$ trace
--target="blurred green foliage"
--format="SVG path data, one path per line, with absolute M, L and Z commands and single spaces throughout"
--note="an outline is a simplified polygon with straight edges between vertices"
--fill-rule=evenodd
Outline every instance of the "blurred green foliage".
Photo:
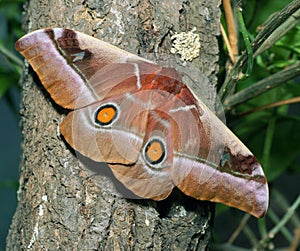
M 8 1 L 0 0 L 0 22 L 1 26 L 0 35 L 0 99 L 3 98 L 10 103 L 11 108 L 17 113 L 18 104 L 13 103 L 10 91 L 11 88 L 19 88 L 18 84 L 20 77 L 22 65 L 22 62 L 15 50 L 14 46 L 15 42 L 23 33 L 21 26 L 22 18 L 22 3 L 25 1 Z
M 232 128 L 235 132 L 248 146 L 262 163 L 269 182 L 273 181 L 277 178 L 284 172 L 300 172 L 300 146 L 299 142 L 300 138 L 300 108 L 299 104 L 285 105 L 253 113 L 247 116 L 234 116 L 230 122 L 234 125 Z M 257 57 L 254 61 L 252 74 L 246 79 L 239 81 L 236 92 L 243 89 L 299 61 L 300 43 L 300 24 L 290 31 L 269 49 Z M 254 108 L 284 100 L 288 100 L 295 97 L 300 97 L 300 77 L 283 83 L 279 86 L 236 107 L 230 112 L 233 114 L 240 114 Z M 273 11 L 278 11 L 292 1 L 246 1 L 244 8 L 251 7 L 253 16 L 249 16 L 249 12 L 244 11 L 244 15 L 248 21 L 248 31 L 251 37 L 255 37 L 260 28 L 269 17 Z M 256 3 L 250 6 L 250 2 Z M 243 41 L 239 42 L 243 47 Z
M 289 81 L 282 82 L 279 86 L 238 105 L 234 106 L 227 114 L 227 121 L 229 126 L 254 154 L 262 164 L 270 186 L 270 207 L 266 217 L 259 221 L 257 226 L 253 225 L 253 221 L 244 225 L 241 230 L 247 238 L 248 246 L 254 248 L 256 243 L 263 239 L 265 240 L 271 226 L 277 227 L 283 215 L 287 215 L 294 196 L 300 196 L 298 182 L 300 175 L 300 77 L 300 71 L 297 77 Z M 236 93 L 294 64 L 300 60 L 300 25 L 298 24 L 271 47 L 254 59 L 252 74 L 237 83 Z M 261 1 L 249 0 L 251 1 L 243 1 L 243 15 L 249 37 L 253 40 L 264 25 L 272 16 L 290 3 L 288 0 L 276 1 L 267 0 Z M 265 250 L 269 248 L 289 246 L 294 237 L 292 232 L 300 226 L 298 215 L 293 215 L 294 226 L 289 228 L 283 227 L 278 230 L 285 234 L 271 240 L 266 241 L 268 248 L 256 250 Z M 288 101 L 294 98 L 298 98 L 298 102 L 257 111 L 259 107 L 272 104 L 281 101 Z M 221 80 L 225 72 L 226 62 L 230 60 L 224 52 L 221 56 Z M 241 250 L 228 241 L 221 245 L 215 245 L 224 250 Z M 224 219 L 224 214 L 226 210 L 223 205 L 218 205 L 216 214 Z M 241 53 L 245 48 L 242 34 L 239 33 L 239 49 Z M 234 218 L 227 226 L 233 225 L 237 227 L 240 223 Z M 260 237 L 255 236 L 255 228 L 260 229 Z M 220 230 L 214 237 L 220 242 Z M 222 24 L 226 27 L 225 18 L 222 16 Z M 249 111 L 253 111 L 247 115 L 242 115 Z M 288 179 L 295 182 L 286 183 Z M 228 51 L 225 44 L 224 51 Z M 286 192 L 282 194 L 277 191 Z M 297 201 L 299 207 L 299 197 Z
M 18 128 L 19 114 L 19 81 L 22 69 L 23 61 L 14 48 L 14 44 L 17 38 L 24 34 L 21 27 L 22 17 L 22 6 L 24 1 L 5 0 L 0 0 L 0 87 L 0 93 L 1 133 L 0 154 L 1 158 L 0 193 L 1 204 L 0 213 L 0 250 L 5 250 L 5 240 L 9 227 L 11 218 L 15 210 L 16 204 L 16 193 L 18 186 L 18 178 L 17 178 L 20 149 L 20 137 Z

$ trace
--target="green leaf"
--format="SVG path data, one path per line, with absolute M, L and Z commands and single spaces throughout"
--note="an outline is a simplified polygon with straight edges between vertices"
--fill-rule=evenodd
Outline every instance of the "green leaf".
M 0 74 L 0 99 L 4 96 L 11 85 L 11 82 L 10 77 L 5 76 L 1 76 Z
M 300 26 L 296 26 L 295 28 L 290 31 L 275 44 L 275 46 L 284 48 L 292 52 L 298 53 L 299 55 L 300 51 Z

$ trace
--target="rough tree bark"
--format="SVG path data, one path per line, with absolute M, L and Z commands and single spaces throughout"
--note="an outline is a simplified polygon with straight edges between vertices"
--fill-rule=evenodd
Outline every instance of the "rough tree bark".
M 18 204 L 7 239 L 7 250 L 206 250 L 209 242 L 213 221 L 213 213 L 214 207 L 212 203 L 196 201 L 183 195 L 173 194 L 163 202 L 126 199 L 115 189 L 122 186 L 110 175 L 109 169 L 103 164 L 99 169 L 99 175 L 95 176 L 79 162 L 71 148 L 63 141 L 58 131 L 58 126 L 64 114 L 50 99 L 34 73 L 26 66 L 22 81 L 23 93 L 21 108 L 23 141 L 23 153 L 20 165 L 20 185 L 18 193 Z M 188 31 L 195 27 L 200 35 L 201 45 L 200 57 L 180 69 L 188 72 L 192 66 L 201 70 L 210 80 L 209 86 L 204 86 L 206 102 L 213 104 L 215 97 L 214 87 L 216 83 L 216 77 L 218 56 L 217 37 L 219 33 L 219 0 L 197 0 L 192 1 L 174 0 L 134 0 L 130 1 L 106 0 L 48 0 L 31 0 L 26 7 L 25 27 L 27 31 L 48 27 L 65 27 L 84 32 L 111 43 L 136 54 L 143 54 L 151 52 L 162 53 L 169 53 L 171 45 L 171 35 L 175 32 Z

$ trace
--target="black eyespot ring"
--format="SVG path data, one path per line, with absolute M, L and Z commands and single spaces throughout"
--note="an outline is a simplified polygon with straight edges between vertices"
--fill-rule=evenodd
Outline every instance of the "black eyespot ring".
M 151 165 L 156 165 L 161 163 L 164 159 L 166 155 L 166 151 L 165 146 L 162 140 L 157 138 L 153 138 L 147 143 L 144 149 L 144 156 L 146 161 Z
M 94 119 L 96 124 L 102 126 L 106 126 L 110 125 L 117 119 L 118 115 L 118 109 L 114 104 L 110 103 L 106 104 L 101 106 L 96 110 Z

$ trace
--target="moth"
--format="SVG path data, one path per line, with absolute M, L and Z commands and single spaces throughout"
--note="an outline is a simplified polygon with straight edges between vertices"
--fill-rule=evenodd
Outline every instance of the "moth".
M 48 28 L 29 33 L 16 42 L 16 48 L 29 62 L 55 103 L 70 111 L 60 125 L 61 133 L 70 146 L 86 157 L 98 162 L 107 162 L 117 180 L 139 197 L 156 200 L 164 200 L 176 186 L 185 194 L 197 199 L 218 202 L 237 208 L 257 217 L 262 217 L 268 208 L 268 188 L 265 176 L 258 161 L 239 139 L 219 120 L 182 80 L 181 76 L 174 68 L 163 67 L 153 62 L 127 52 L 109 44 L 79 32 L 61 28 Z

